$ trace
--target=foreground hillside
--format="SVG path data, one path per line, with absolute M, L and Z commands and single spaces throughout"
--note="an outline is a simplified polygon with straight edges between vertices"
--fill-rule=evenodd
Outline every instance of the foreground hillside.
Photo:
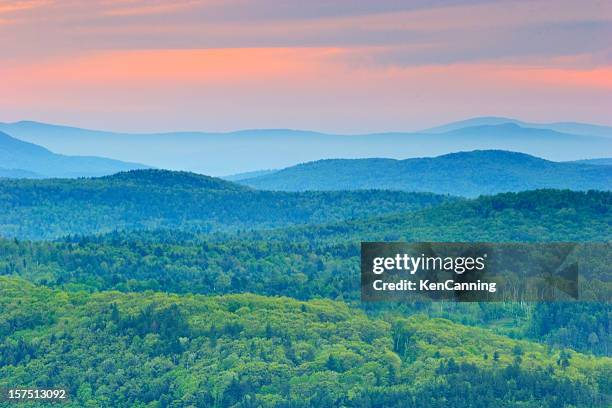
M 16 139 L 0 131 L 0 177 L 23 178 L 68 177 L 84 177 L 101 176 L 134 169 L 141 169 L 149 167 L 144 165 L 99 157 L 87 156 L 68 156 L 54 153 L 38 145 Z
M 554 188 L 578 190 L 612 190 L 612 166 L 595 166 L 579 163 L 565 163 L 553 162 L 524 154 L 504 151 L 491 150 L 455 153 L 432 158 L 424 158 L 400 160 L 382 159 L 323 160 L 307 163 L 251 178 L 241 179 L 240 183 L 260 189 L 291 191 L 320 190 L 349 190 L 374 188 L 409 191 L 424 191 L 468 197 L 502 192 L 521 191 L 542 188 Z
M 292 193 L 257 191 L 223 180 L 191 173 L 156 170 L 137 170 L 105 177 L 88 179 L 0 180 L 0 235 L 39 239 L 53 238 L 69 234 L 91 234 L 122 230 L 168 228 L 205 232 L 219 230 L 276 227 L 295 224 L 330 222 L 376 214 L 402 212 L 421 208 L 450 200 L 450 198 L 429 193 L 416 194 L 387 191 L 327 192 Z
M 387 320 L 373 319 L 341 303 L 321 300 L 302 302 L 286 298 L 269 298 L 246 294 L 217 297 L 167 295 L 158 293 L 130 294 L 107 292 L 93 294 L 63 292 L 37 287 L 18 279 L 0 278 L 0 386 L 48 387 L 60 384 L 67 388 L 70 398 L 65 406 L 78 407 L 118 406 L 124 407 L 151 406 L 320 407 L 324 406 L 389 407 L 451 406 L 471 407 L 476 397 L 481 407 L 604 407 L 610 400 L 610 373 L 612 361 L 498 336 L 481 329 L 464 327 L 443 320 L 418 317 Z

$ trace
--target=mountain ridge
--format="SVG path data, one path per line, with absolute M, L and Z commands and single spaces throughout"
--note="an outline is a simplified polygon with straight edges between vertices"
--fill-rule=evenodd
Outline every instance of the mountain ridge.
M 500 150 L 475 150 L 473 151 L 452 153 L 435 157 L 415 158 L 401 160 L 382 158 L 356 159 L 328 159 L 305 163 L 280 170 L 273 173 L 253 178 L 240 180 L 237 182 L 260 189 L 288 191 L 327 190 L 350 190 L 376 188 L 409 191 L 429 191 L 437 193 L 472 197 L 477 195 L 544 188 L 567 188 L 577 190 L 588 190 L 592 189 L 607 190 L 612 189 L 612 168 L 587 164 L 554 162 L 518 152 L 511 152 Z

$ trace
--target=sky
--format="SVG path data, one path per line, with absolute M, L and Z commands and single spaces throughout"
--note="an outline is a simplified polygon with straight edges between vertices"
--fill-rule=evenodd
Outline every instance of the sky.
M 224 131 L 252 128 L 290 128 L 342 133 L 416 130 L 456 120 L 479 116 L 507 116 L 535 122 L 577 121 L 612 125 L 612 1 L 553 0 L 536 1 L 420 0 L 408 1 L 288 0 L 0 0 L 0 121 L 33 120 L 107 130 L 148 132 L 182 130 Z

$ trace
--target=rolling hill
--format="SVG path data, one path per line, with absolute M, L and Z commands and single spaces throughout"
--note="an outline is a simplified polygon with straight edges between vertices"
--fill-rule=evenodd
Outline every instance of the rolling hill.
M 13 138 L 6 133 L 0 132 L 0 177 L 23 178 L 68 177 L 81 177 L 100 176 L 123 171 L 148 167 L 140 164 L 124 162 L 105 158 L 89 156 L 67 156 L 54 153 L 40 146 Z
M 398 213 L 366 215 L 360 219 L 343 220 L 317 225 L 299 225 L 263 231 L 238 231 L 214 235 L 189 233 L 190 224 L 176 225 L 174 230 L 114 232 L 98 236 L 71 237 L 50 242 L 16 242 L 9 233 L 6 217 L 2 217 L 1 231 L 8 238 L 0 238 L 0 273 L 12 274 L 54 286 L 69 284 L 88 289 L 107 290 L 166 290 L 183 293 L 221 294 L 240 291 L 269 295 L 285 295 L 304 299 L 319 296 L 355 300 L 359 299 L 359 246 L 362 241 L 454 242 L 608 242 L 612 239 L 612 193 L 540 190 L 520 193 L 509 193 L 444 203 L 439 205 Z M 91 206 L 86 209 L 90 222 L 97 223 L 104 208 Z M 605 270 L 600 277 L 603 281 L 612 282 L 611 271 Z M 47 225 L 53 232 L 61 225 L 55 220 Z M 221 277 L 229 278 L 232 284 L 219 284 Z M 32 208 L 30 213 L 43 212 L 45 207 Z M 76 213 L 67 213 L 72 218 L 77 217 Z M 81 230 L 94 230 L 95 225 Z
M 411 191 L 425 191 L 462 196 L 474 196 L 501 192 L 551 188 L 579 190 L 587 190 L 591 189 L 608 190 L 612 189 L 612 167 L 572 163 L 553 162 L 525 154 L 503 151 L 490 150 L 454 153 L 436 157 L 400 160 L 386 159 L 346 159 L 324 160 L 302 164 L 253 178 L 241 179 L 240 183 L 260 189 L 290 191 L 323 190 L 385 189 Z
M 513 123 L 471 124 L 471 126 L 450 129 L 443 132 L 404 132 L 351 135 L 330 134 L 286 129 L 263 129 L 221 133 L 186 132 L 136 134 L 97 131 L 32 122 L 0 123 L 0 129 L 16 137 L 45 147 L 63 154 L 104 156 L 126 161 L 145 163 L 161 168 L 192 171 L 198 173 L 220 176 L 272 168 L 282 168 L 320 159 L 382 157 L 399 159 L 440 155 L 458 151 L 481 149 L 498 149 L 522 152 L 551 160 L 562 161 L 601 157 L 602 153 L 612 151 L 612 138 L 561 132 L 545 128 L 532 128 Z
M 157 170 L 134 170 L 98 178 L 29 180 L 0 179 L 0 207 L 4 209 L 0 214 L 0 235 L 27 238 L 52 238 L 68 234 L 90 234 L 120 230 L 170 228 L 204 232 L 233 229 L 278 227 L 288 225 L 337 221 L 377 214 L 407 211 L 441 203 L 453 198 L 427 193 L 413 193 L 386 191 L 320 192 L 299 193 L 259 191 L 224 180 L 192 173 Z

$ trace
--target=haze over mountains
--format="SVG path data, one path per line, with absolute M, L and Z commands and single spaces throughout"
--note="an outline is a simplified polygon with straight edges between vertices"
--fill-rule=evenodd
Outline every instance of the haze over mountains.
M 274 168 L 282 168 L 319 159 L 382 157 L 400 159 L 412 157 L 434 156 L 459 151 L 482 149 L 497 149 L 521 152 L 556 161 L 579 160 L 609 156 L 612 151 L 612 127 L 567 123 L 545 124 L 532 124 L 504 118 L 477 118 L 419 132 L 402 132 L 359 135 L 340 135 L 287 129 L 249 130 L 225 133 L 183 132 L 147 134 L 118 133 L 90 130 L 32 122 L 0 123 L 0 130 L 20 139 L 43 146 L 56 152 L 69 155 L 91 155 L 109 157 L 124 161 L 144 163 L 161 168 L 185 170 L 217 176 Z
M 612 190 L 612 166 L 554 162 L 521 153 L 493 150 L 454 153 L 431 158 L 420 158 L 401 160 L 375 158 L 371 159 L 343 159 L 323 160 L 302 164 L 255 177 L 237 180 L 242 184 L 261 189 L 288 191 L 326 190 L 383 189 L 413 191 L 424 191 L 470 197 L 485 194 L 546 188 L 553 188 L 579 190 Z
M 23 178 L 70 177 L 98 176 L 111 174 L 121 171 L 143 168 L 147 168 L 147 166 L 99 157 L 85 156 L 67 156 L 54 153 L 40 146 L 13 138 L 5 133 L 0 132 L 0 177 Z

